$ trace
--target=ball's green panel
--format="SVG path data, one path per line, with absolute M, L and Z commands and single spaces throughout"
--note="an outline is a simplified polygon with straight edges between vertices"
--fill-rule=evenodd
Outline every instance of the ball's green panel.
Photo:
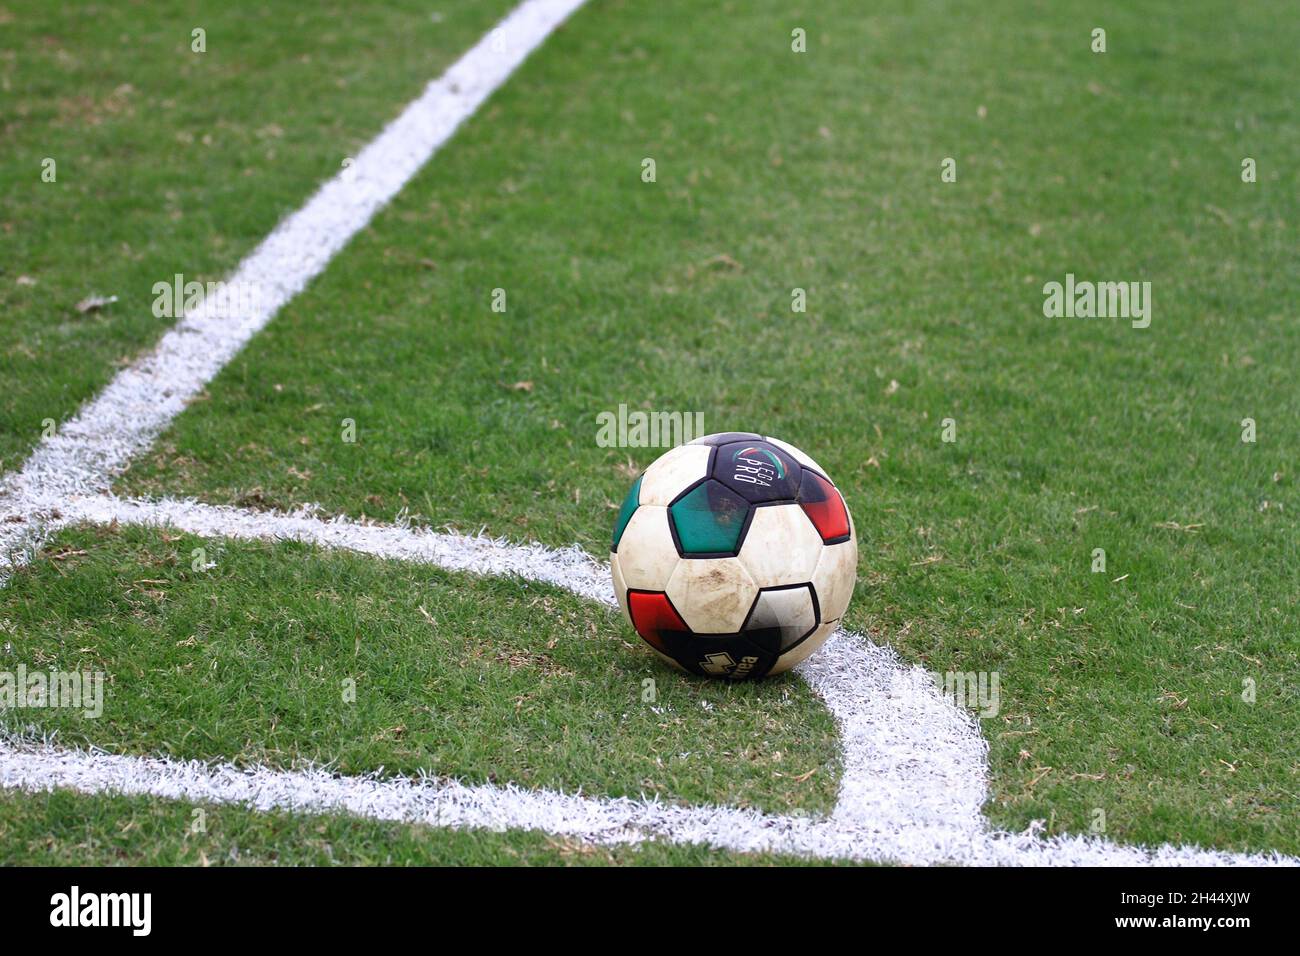
M 733 554 L 737 551 L 749 505 L 746 500 L 717 481 L 707 480 L 670 506 L 670 516 L 683 555 L 700 555 Z
M 634 483 L 620 508 L 615 527 L 610 551 L 616 551 L 620 540 L 632 516 L 639 504 L 639 495 L 642 479 L 639 475 Z

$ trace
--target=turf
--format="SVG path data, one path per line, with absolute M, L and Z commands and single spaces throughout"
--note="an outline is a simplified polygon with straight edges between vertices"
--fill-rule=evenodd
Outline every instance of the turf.
M 732 686 L 664 672 L 647 648 L 630 643 L 619 613 L 552 588 L 515 580 L 481 578 L 288 543 L 208 542 L 186 535 L 135 528 L 96 527 L 65 532 L 0 592 L 1 670 L 102 672 L 106 676 L 101 717 L 66 708 L 0 710 L 0 728 L 57 735 L 64 746 L 99 746 L 113 752 L 287 767 L 309 762 L 345 773 L 432 774 L 478 783 L 489 781 L 614 796 L 654 795 L 667 802 L 722 803 L 777 811 L 829 812 L 839 778 L 839 748 L 831 716 L 798 678 Z
M 984 724 L 993 763 L 992 819 L 1015 828 L 1043 818 L 1050 832 L 1087 830 L 1103 809 L 1110 838 L 1297 852 L 1295 497 L 1296 333 L 1285 317 L 1295 296 L 1296 130 L 1290 114 L 1295 21 L 1279 3 L 1223 12 L 1215 5 L 879 4 L 867 13 L 842 1 L 802 10 L 762 3 L 705 10 L 599 2 L 577 15 L 367 232 L 237 360 L 120 488 L 260 506 L 320 501 L 337 513 L 395 515 L 601 551 L 630 475 L 657 452 L 597 447 L 595 414 L 618 405 L 703 413 L 709 429 L 757 428 L 806 446 L 845 488 L 862 537 L 861 584 L 848 622 L 936 670 L 998 670 L 1002 712 Z M 680 726 L 638 728 L 641 756 L 697 726 L 701 689 L 649 665 L 616 619 L 560 593 L 273 546 L 224 545 L 239 569 L 187 581 L 184 545 L 130 532 L 78 531 L 1 595 L 16 647 L 57 660 L 101 659 L 120 680 L 122 711 L 94 724 L 55 716 L 47 729 L 122 749 L 277 762 L 305 756 L 357 769 L 424 765 L 485 779 L 498 762 L 519 781 L 628 793 L 644 784 L 678 799 L 824 807 L 833 773 L 815 773 L 807 791 L 710 757 L 667 769 L 608 759 L 586 695 L 635 702 L 641 667 L 693 704 Z M 170 322 L 149 315 L 152 283 L 177 271 L 215 279 L 507 5 L 432 20 L 409 4 L 339 22 L 305 10 L 288 29 L 264 29 L 263 11 L 169 6 L 146 22 L 128 7 L 77 21 L 23 3 L 6 7 L 0 75 L 7 97 L 0 305 L 10 319 L 0 341 L 0 459 L 12 469 L 50 417 L 62 419 Z M 1043 318 L 1041 286 L 1065 275 L 1154 282 L 1154 323 Z M 350 623 L 364 625 L 380 689 L 354 738 L 321 688 L 344 672 Z M 477 601 L 502 610 L 494 628 L 476 619 L 445 663 L 418 655 L 428 590 L 464 619 Z M 535 718 L 583 727 L 593 740 L 528 755 L 463 742 L 482 718 L 535 741 Z M 825 760 L 826 716 L 793 684 L 766 742 L 791 736 Z M 463 689 L 471 674 L 491 687 L 480 713 L 409 714 L 433 675 Z M 50 827 L 65 813 L 6 794 L 9 826 Z M 89 292 L 119 293 L 119 304 L 82 316 L 70 306 Z M 207 60 L 188 54 L 189 28 L 210 22 Z M 511 728 L 513 697 L 533 691 L 540 709 Z M 730 713 L 737 756 L 754 738 L 743 713 Z M 575 684 L 538 662 L 564 650 Z M 59 184 L 39 183 L 42 156 L 59 157 Z M 809 30 L 810 53 L 789 53 L 791 27 Z M 1110 52 L 1089 53 L 1088 32 L 1108 28 Z M 809 313 L 788 311 L 793 287 L 809 290 Z M 1242 157 L 1259 160 L 1259 183 L 1239 181 Z M 958 182 L 940 183 L 942 157 L 958 159 Z M 1259 442 L 1240 442 L 1242 418 L 1259 422 Z M 645 156 L 658 160 L 658 182 L 639 182 Z M 341 419 L 358 421 L 358 443 L 340 441 Z M 507 313 L 488 310 L 496 287 L 508 290 Z M 1106 549 L 1107 571 L 1090 572 L 1093 548 Z M 537 596 L 562 611 L 537 623 Z M 398 639 L 397 674 L 379 645 Z M 941 420 L 952 417 L 958 441 L 941 442 Z M 180 853 L 136 842 L 125 854 Z M 594 623 L 599 640 L 567 642 Z M 601 683 L 617 665 L 627 686 Z
M 607 847 L 591 845 L 532 831 L 455 831 L 336 815 L 310 816 L 279 811 L 259 812 L 236 806 L 217 806 L 148 798 L 80 794 L 64 791 L 34 795 L 0 790 L 0 865 L 84 866 L 129 865 L 359 866 L 364 865 L 510 866 L 667 865 L 677 866 L 796 865 L 808 862 L 797 857 L 722 852 L 695 845 L 672 845 L 657 841 Z
M 181 272 L 187 280 L 220 281 L 286 214 L 296 208 L 409 101 L 513 5 L 512 0 L 482 0 L 431 7 L 416 0 L 394 0 L 356 15 L 355 5 L 330 2 L 289 7 L 229 0 L 218 3 L 168 0 L 148 4 L 57 4 L 10 0 L 0 12 L 0 190 L 0 314 L 0 468 L 12 470 L 42 435 L 44 420 L 63 421 L 175 321 L 153 315 L 154 284 Z M 76 305 L 92 295 L 118 297 L 99 311 L 78 312 Z M 191 31 L 206 29 L 206 53 L 191 52 Z M 43 161 L 54 159 L 55 182 L 42 181 Z
M 596 414 L 618 406 L 703 413 L 707 430 L 760 430 L 805 446 L 845 489 L 862 540 L 860 587 L 847 621 L 935 670 L 998 671 L 1002 712 L 985 724 L 993 766 L 992 819 L 1017 829 L 1042 818 L 1049 832 L 1086 831 L 1104 809 L 1107 836 L 1126 842 L 1186 841 L 1229 848 L 1300 850 L 1294 718 L 1299 670 L 1294 453 L 1300 335 L 1287 317 L 1300 285 L 1294 262 L 1299 134 L 1290 117 L 1298 24 L 1281 3 L 1250 4 L 1225 17 L 1219 4 L 880 3 L 868 11 L 842 0 L 799 9 L 772 2 L 706 8 L 676 0 L 662 4 L 598 3 L 578 14 L 336 262 L 259 337 L 121 484 L 123 492 L 185 494 L 257 507 L 317 501 L 333 512 L 414 519 L 602 551 L 629 477 L 658 452 L 598 447 Z M 1044 318 L 1042 286 L 1070 272 L 1082 279 L 1153 282 L 1153 322 Z M 808 29 L 809 53 L 790 53 L 790 29 Z M 1107 28 L 1109 52 L 1090 53 L 1089 32 Z M 790 312 L 793 288 L 808 290 L 808 313 Z M 1257 159 L 1259 182 L 1241 182 L 1240 162 Z M 941 182 L 940 162 L 955 157 L 958 182 Z M 657 182 L 640 181 L 643 158 L 657 160 Z M 1258 422 L 1258 442 L 1240 440 L 1245 417 Z M 1091 572 L 1093 549 L 1106 550 L 1106 572 Z M 506 313 L 489 308 L 496 288 L 507 290 Z M 340 439 L 345 418 L 356 420 L 357 442 Z M 956 442 L 941 440 L 946 418 L 956 421 Z

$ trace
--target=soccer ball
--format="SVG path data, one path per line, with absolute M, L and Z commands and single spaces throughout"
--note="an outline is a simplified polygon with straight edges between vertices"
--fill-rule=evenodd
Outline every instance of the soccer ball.
M 773 438 L 747 433 L 720 433 L 672 449 L 655 461 L 634 483 L 619 512 L 611 546 L 611 571 L 618 602 L 631 626 L 667 663 L 693 674 L 735 680 L 750 679 L 783 672 L 810 656 L 834 630 L 849 604 L 856 578 L 857 546 L 852 520 L 842 496 L 820 467 L 799 449 Z

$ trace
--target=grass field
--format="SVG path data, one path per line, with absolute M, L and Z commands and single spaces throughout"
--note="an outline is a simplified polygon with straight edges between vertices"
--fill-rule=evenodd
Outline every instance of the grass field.
M 153 316 L 154 284 L 180 274 L 201 282 L 220 280 L 260 239 L 373 136 L 411 98 L 511 7 L 509 0 L 451 4 L 439 13 L 420 3 L 399 0 L 354 17 L 354 7 L 330 3 L 305 6 L 179 2 L 150 3 L 147 13 L 132 5 L 87 4 L 59 7 L 25 1 L 5 4 L 0 20 L 0 85 L 5 101 L 0 176 L 5 192 L 0 218 L 0 309 L 5 317 L 0 365 L 0 467 L 11 470 L 42 434 L 44 420 L 62 421 L 175 321 Z M 81 314 L 75 305 L 91 296 L 118 296 L 116 304 Z M 206 53 L 191 52 L 193 29 L 206 29 Z M 44 159 L 54 159 L 55 182 L 41 181 Z
M 42 561 L 1 592 L 0 613 L 13 657 L 63 671 L 99 671 L 109 675 L 103 717 L 87 720 L 79 710 L 50 710 L 41 715 L 40 730 L 112 750 L 258 765 L 329 764 L 344 773 L 429 773 L 609 795 L 655 794 L 667 799 L 825 812 L 833 806 L 839 757 L 829 716 L 794 677 L 767 685 L 683 681 L 664 674 L 623 633 L 617 609 L 596 608 L 564 592 L 506 579 L 469 577 L 285 544 L 226 542 L 204 557 L 216 567 L 194 572 L 190 555 L 202 539 L 138 529 L 95 528 L 62 535 Z M 644 679 L 656 681 L 654 701 L 642 701 Z
M 617 502 L 659 449 L 599 447 L 595 416 L 618 406 L 702 412 L 707 431 L 752 430 L 787 438 L 820 460 L 844 491 L 860 535 L 859 585 L 845 624 L 934 671 L 998 671 L 1001 713 L 981 722 L 991 750 L 991 821 L 1017 831 L 1041 819 L 1048 834 L 1088 832 L 1102 809 L 1111 840 L 1300 853 L 1297 429 L 1297 188 L 1293 61 L 1300 27 L 1285 5 L 969 3 L 692 4 L 595 2 L 578 12 L 118 481 L 117 492 L 280 510 L 315 501 L 325 511 L 606 551 Z M 797 678 L 739 687 L 705 684 L 658 668 L 616 614 L 558 591 L 280 545 L 237 544 L 127 529 L 67 531 L 0 593 L 11 656 L 34 666 L 96 666 L 113 675 L 105 720 L 46 713 L 38 728 L 114 750 L 287 765 L 308 758 L 349 771 L 415 772 L 777 810 L 827 811 L 834 802 L 839 760 L 831 719 Z M 0 60 L 16 108 L 7 114 L 2 227 L 0 456 L 12 470 L 38 440 L 43 417 L 62 421 L 170 323 L 150 315 L 151 283 L 178 273 L 216 279 L 509 6 L 458 6 L 436 24 L 418 4 L 349 14 L 346 31 L 326 15 L 265 11 L 281 28 L 222 9 L 111 12 L 121 28 L 64 35 L 26 2 L 7 6 L 21 55 Z M 230 838 L 185 839 L 189 809 L 141 799 L 2 795 L 0 844 L 27 863 L 89 843 L 98 859 L 223 862 L 236 842 L 262 862 L 734 862 L 680 847 L 585 853 L 532 833 L 468 838 L 398 826 L 219 811 Z M 1151 282 L 1152 320 L 1044 318 L 1043 285 L 1078 279 Z M 121 296 L 107 311 L 78 317 L 70 305 L 91 291 Z M 199 545 L 221 553 L 216 570 L 194 575 L 186 556 Z M 350 675 L 371 691 L 344 710 L 335 687 Z M 209 54 L 188 54 L 188 29 L 209 20 Z M 39 157 L 64 154 L 57 185 L 39 182 Z M 145 48 L 129 58 L 101 42 L 124 31 Z M 639 702 L 643 678 L 655 679 L 663 714 Z M 807 29 L 808 53 L 790 52 L 792 28 Z M 1088 49 L 1096 26 L 1107 29 L 1107 53 Z M 807 313 L 791 312 L 793 289 L 807 290 Z M 1245 157 L 1258 162 L 1258 182 L 1241 181 Z

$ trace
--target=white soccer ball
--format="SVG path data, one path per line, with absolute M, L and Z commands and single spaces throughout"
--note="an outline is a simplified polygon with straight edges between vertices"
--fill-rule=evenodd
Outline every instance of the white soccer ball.
M 847 608 L 856 579 L 857 547 L 853 522 L 842 496 L 821 467 L 800 450 L 774 438 L 745 433 L 720 433 L 672 449 L 655 461 L 634 483 L 619 513 L 611 547 L 611 570 L 618 601 L 631 626 L 668 664 L 697 675 L 737 680 L 779 674 L 807 658 L 833 632 Z

